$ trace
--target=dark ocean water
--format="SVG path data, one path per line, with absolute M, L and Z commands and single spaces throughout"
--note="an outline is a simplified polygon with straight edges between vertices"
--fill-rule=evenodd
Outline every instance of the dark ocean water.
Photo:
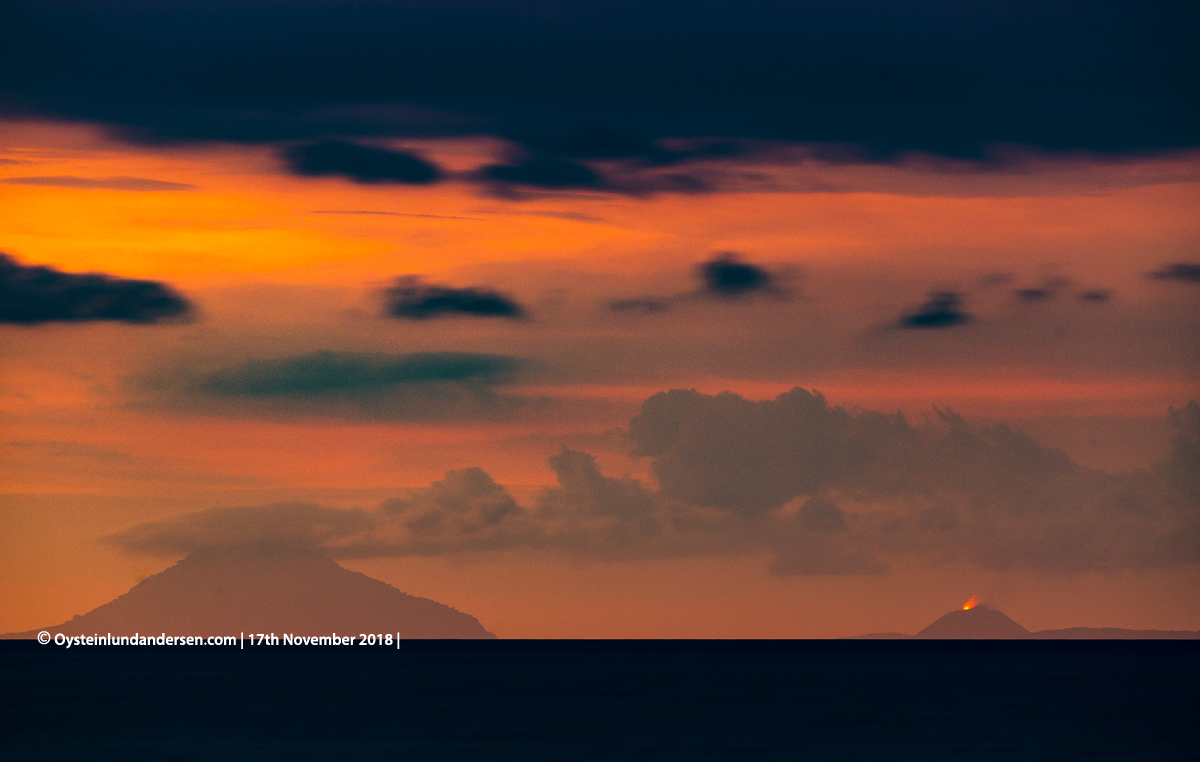
M 7 760 L 1021 760 L 1200 760 L 1200 643 L 1181 641 L 1085 642 L 741 641 L 567 641 L 417 642 L 395 647 L 62 647 L 27 641 L 0 641 L 0 759 Z

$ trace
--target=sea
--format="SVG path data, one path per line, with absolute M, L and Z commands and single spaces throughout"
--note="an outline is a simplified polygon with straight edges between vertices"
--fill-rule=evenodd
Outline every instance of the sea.
M 514 760 L 1088 760 L 1200 760 L 1200 641 L 887 641 L 869 640 L 735 641 L 494 641 L 406 641 L 372 646 L 60 646 L 29 641 L 0 641 L 0 760 Z

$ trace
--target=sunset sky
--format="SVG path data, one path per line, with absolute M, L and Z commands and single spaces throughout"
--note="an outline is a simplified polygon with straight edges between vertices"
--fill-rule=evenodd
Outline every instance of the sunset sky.
M 345 566 L 472 614 L 499 637 L 837 637 L 883 631 L 914 632 L 973 596 L 1032 630 L 1080 626 L 1200 630 L 1200 56 L 1197 7 L 1181 3 L 929 2 L 427 2 L 15 0 L 0 12 L 0 633 L 52 625 L 105 603 L 200 546 L 283 542 L 318 545 Z

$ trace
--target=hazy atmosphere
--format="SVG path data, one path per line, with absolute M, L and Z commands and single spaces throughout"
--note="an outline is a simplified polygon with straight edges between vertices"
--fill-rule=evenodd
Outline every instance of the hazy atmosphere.
M 15 0 L 0 12 L 0 633 L 26 631 L 84 614 L 199 549 L 316 548 L 344 567 L 469 613 L 499 638 L 819 638 L 916 631 L 973 597 L 1029 628 L 1200 629 L 1200 122 L 1196 9 L 1179 4 L 965 3 L 745 2 L 733 20 L 717 3 L 195 2 Z

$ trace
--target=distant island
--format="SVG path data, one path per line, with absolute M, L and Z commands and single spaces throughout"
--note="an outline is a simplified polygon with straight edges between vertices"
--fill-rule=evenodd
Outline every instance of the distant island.
M 60 625 L 42 628 L 51 633 L 115 635 L 150 634 L 213 636 L 255 632 L 312 636 L 398 633 L 402 639 L 470 639 L 495 638 L 474 617 L 438 602 L 406 594 L 383 582 L 346 569 L 313 549 L 232 547 L 196 551 L 166 570 L 145 579 L 112 601 Z M 40 630 L 0 635 L 3 639 L 32 639 Z
M 961 610 L 949 612 L 919 632 L 915 636 L 892 632 L 880 633 L 859 636 L 854 639 L 913 639 L 936 640 L 977 639 L 1012 640 L 1018 639 L 1035 640 L 1076 639 L 1091 640 L 1126 639 L 1135 640 L 1158 639 L 1200 639 L 1200 631 L 1138 630 L 1115 628 L 1093 628 L 1079 627 L 1031 632 L 1001 612 L 983 605 L 968 604 Z

